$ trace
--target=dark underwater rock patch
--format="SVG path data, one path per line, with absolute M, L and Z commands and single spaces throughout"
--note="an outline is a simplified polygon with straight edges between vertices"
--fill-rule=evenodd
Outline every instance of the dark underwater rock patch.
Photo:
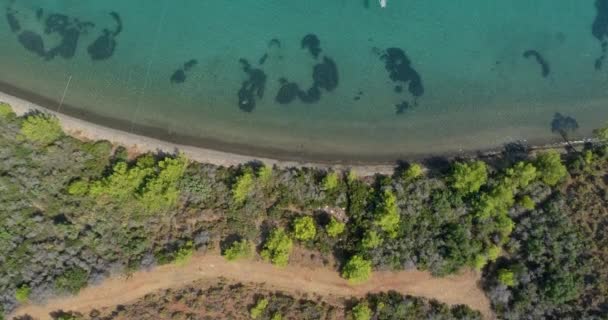
M 334 61 L 330 58 L 324 57 L 322 63 L 316 64 L 313 68 L 313 79 L 314 85 L 324 89 L 330 92 L 334 90 L 338 85 L 339 80 L 337 67 Z
M 239 102 L 239 107 L 242 111 L 249 112 L 254 111 L 256 104 L 256 98 L 263 98 L 267 77 L 263 70 L 251 67 L 250 63 L 245 59 L 240 59 L 239 62 L 241 63 L 243 71 L 248 75 L 248 79 L 243 82 L 240 89 L 237 94 Z
M 113 31 L 106 28 L 102 30 L 102 34 L 91 44 L 88 46 L 87 51 L 92 60 L 96 61 L 109 59 L 114 54 L 117 44 L 116 37 L 121 33 L 123 29 L 123 25 L 122 20 L 118 13 L 112 11 L 110 14 L 114 20 L 116 25 Z
M 298 97 L 300 89 L 297 83 L 290 82 L 283 78 L 280 79 L 281 86 L 275 98 L 275 101 L 280 104 L 288 104 L 294 101 Z
M 528 59 L 529 58 L 534 58 L 536 61 L 541 67 L 541 73 L 544 78 L 548 77 L 550 73 L 550 68 L 549 64 L 539 52 L 535 50 L 528 50 L 523 53 L 523 57 Z
M 314 34 L 306 34 L 301 41 L 301 48 L 304 49 L 308 49 L 312 56 L 316 59 L 319 55 L 321 51 L 320 45 L 320 41 L 316 35 Z
M 397 114 L 402 114 L 409 109 L 410 109 L 411 106 L 410 106 L 409 102 L 405 101 L 403 101 L 400 103 L 395 105 L 396 113 Z
M 36 10 L 36 19 L 44 23 L 44 29 L 43 33 L 39 34 L 31 30 L 22 30 L 21 23 L 17 17 L 16 13 L 10 6 L 6 8 L 6 17 L 12 32 L 17 34 L 17 38 L 19 42 L 25 49 L 38 55 L 48 60 L 54 59 L 57 55 L 68 60 L 75 56 L 81 35 L 88 33 L 95 26 L 92 22 L 82 21 L 79 18 L 57 13 L 46 15 L 41 7 Z M 118 13 L 112 11 L 110 14 L 114 20 L 116 25 L 113 30 L 107 28 L 103 29 L 100 36 L 88 46 L 87 50 L 90 56 L 94 60 L 103 60 L 112 56 L 117 45 L 115 37 L 122 32 L 122 21 Z M 45 44 L 45 36 L 49 35 L 59 35 L 60 40 L 58 44 L 53 47 L 48 48 Z
M 7 21 L 12 32 L 15 33 L 20 31 L 21 30 L 21 26 L 18 20 L 15 15 L 15 12 L 10 9 L 7 9 L 6 14 Z
M 596 59 L 595 64 L 595 69 L 598 70 L 602 68 L 603 62 L 605 59 L 608 47 L 608 0 L 595 0 L 596 16 L 593 22 L 592 27 L 592 34 L 601 44 L 601 55 Z
M 383 52 L 381 52 L 376 48 L 372 48 L 372 52 L 379 54 L 380 58 L 384 63 L 390 79 L 397 84 L 392 89 L 397 93 L 401 93 L 404 87 L 400 84 L 407 85 L 409 93 L 414 97 L 414 104 L 404 101 L 396 106 L 397 112 L 399 114 L 412 107 L 417 105 L 417 99 L 424 95 L 424 88 L 421 76 L 413 67 L 411 61 L 402 49 L 398 48 L 389 48 Z
M 188 72 L 199 63 L 196 59 L 191 59 L 183 64 L 183 66 L 175 71 L 174 72 L 171 77 L 170 80 L 171 83 L 179 84 L 185 82 L 187 77 L 187 72 Z

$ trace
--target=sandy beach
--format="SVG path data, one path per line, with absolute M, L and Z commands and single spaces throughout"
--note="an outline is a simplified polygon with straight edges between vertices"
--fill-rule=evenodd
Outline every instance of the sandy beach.
M 348 165 L 306 162 L 286 161 L 224 152 L 215 150 L 172 143 L 103 126 L 47 109 L 41 106 L 6 93 L 0 92 L 0 101 L 10 104 L 16 114 L 21 115 L 35 110 L 51 114 L 57 117 L 66 133 L 80 139 L 93 140 L 106 140 L 116 145 L 121 145 L 133 152 L 140 153 L 161 151 L 168 153 L 175 153 L 180 152 L 184 154 L 190 159 L 198 162 L 224 166 L 234 166 L 254 161 L 260 161 L 268 165 L 284 168 L 291 167 L 313 167 L 340 170 L 351 170 L 362 176 L 369 176 L 377 173 L 392 174 L 396 165 L 381 164 L 377 165 Z

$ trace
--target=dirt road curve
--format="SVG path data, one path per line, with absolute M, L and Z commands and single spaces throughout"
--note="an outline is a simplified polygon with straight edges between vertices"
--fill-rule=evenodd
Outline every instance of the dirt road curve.
M 245 282 L 264 283 L 270 288 L 291 292 L 296 291 L 338 296 L 361 296 L 371 292 L 394 290 L 402 293 L 436 299 L 449 304 L 465 304 L 482 312 L 486 318 L 491 318 L 491 314 L 489 302 L 482 290 L 477 287 L 479 276 L 472 272 L 444 278 L 433 278 L 429 273 L 417 271 L 387 272 L 375 272 L 369 281 L 361 285 L 351 286 L 334 271 L 327 269 L 315 269 L 293 266 L 278 268 L 266 263 L 250 261 L 228 262 L 219 255 L 204 255 L 193 258 L 187 265 L 180 267 L 169 265 L 161 266 L 149 272 L 137 272 L 128 280 L 123 277 L 110 278 L 99 285 L 82 290 L 77 296 L 49 300 L 46 305 L 27 305 L 17 310 L 13 316 L 27 314 L 39 319 L 49 319 L 49 312 L 61 309 L 78 311 L 84 313 L 94 308 L 110 307 L 131 302 L 160 289 L 173 288 L 187 285 L 195 280 L 223 277 L 228 279 Z

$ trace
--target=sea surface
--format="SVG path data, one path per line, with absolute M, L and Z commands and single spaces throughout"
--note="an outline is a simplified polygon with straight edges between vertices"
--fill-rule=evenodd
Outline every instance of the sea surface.
M 494 148 L 513 141 L 540 143 L 562 139 L 551 123 L 558 112 L 569 138 L 582 138 L 608 120 L 608 23 L 608 0 L 519 0 L 499 1 L 477 0 L 389 0 L 385 9 L 375 0 L 103 0 L 0 0 L 3 20 L 0 24 L 0 89 L 42 104 L 46 107 L 104 125 L 175 142 L 239 153 L 294 159 L 347 161 L 387 161 L 426 155 L 465 152 Z

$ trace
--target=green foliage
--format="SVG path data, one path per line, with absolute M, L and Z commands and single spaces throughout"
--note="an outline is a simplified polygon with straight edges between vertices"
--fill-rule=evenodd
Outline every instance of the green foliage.
M 355 284 L 364 282 L 368 280 L 371 274 L 372 270 L 372 266 L 371 261 L 368 260 L 359 255 L 353 255 L 344 266 L 342 270 L 342 277 L 348 280 L 352 283 Z
M 487 167 L 484 161 L 475 161 L 470 163 L 466 163 L 458 162 L 453 165 L 452 173 L 449 179 L 453 188 L 463 194 L 468 194 L 476 192 L 486 183 L 488 178 Z
M 262 298 L 257 301 L 255 306 L 250 310 L 250 316 L 252 319 L 256 319 L 260 317 L 263 314 L 267 307 L 269 303 L 268 299 L 264 298 Z
M 339 183 L 339 177 L 338 173 L 337 173 L 333 171 L 327 173 L 322 182 L 322 189 L 325 191 L 332 191 L 334 190 L 338 187 Z
M 187 264 L 191 259 L 194 253 L 195 248 L 192 241 L 188 241 L 187 243 L 180 248 L 179 249 L 175 255 L 174 260 L 173 258 L 173 263 L 178 266 L 183 266 Z
M 273 169 L 271 166 L 265 165 L 259 169 L 258 174 L 258 178 L 261 185 L 266 186 L 270 185 L 271 182 L 273 177 Z
M 376 231 L 371 230 L 366 232 L 362 240 L 362 245 L 364 249 L 372 249 L 376 248 L 382 244 L 383 243 L 383 239 L 378 235 Z
M 535 208 L 535 204 L 532 198 L 528 195 L 524 195 L 520 200 L 519 203 L 522 207 L 528 210 L 532 210 Z
M 361 302 L 354 306 L 351 312 L 354 320 L 370 320 L 372 315 L 372 311 L 366 303 Z
M 292 241 L 287 234 L 284 229 L 280 228 L 275 228 L 270 234 L 264 245 L 261 255 L 264 259 L 278 266 L 283 267 L 288 264 L 289 256 L 291 252 L 293 245 Z
M 384 191 L 380 204 L 377 206 L 375 214 L 375 224 L 378 226 L 392 238 L 396 237 L 398 233 L 400 218 L 396 201 L 396 197 L 393 192 L 388 189 Z
M 4 118 L 7 119 L 11 118 L 15 116 L 15 114 L 12 109 L 12 108 L 9 104 L 2 102 L 0 102 L 0 118 Z
M 271 318 L 271 320 L 282 320 L 283 318 L 281 314 L 282 313 L 276 312 L 275 312 Z
M 69 185 L 67 190 L 70 195 L 80 196 L 84 195 L 88 193 L 89 185 L 89 183 L 85 181 L 81 180 L 76 180 Z
M 299 217 L 294 220 L 293 226 L 295 238 L 299 240 L 306 241 L 314 239 L 316 232 L 316 228 L 315 223 L 313 218 L 309 216 L 305 216 L 303 217 Z
M 550 186 L 554 186 L 561 181 L 568 175 L 566 167 L 562 164 L 560 154 L 555 151 L 549 151 L 538 155 L 536 161 L 536 166 L 539 172 L 539 176 L 541 180 L 545 183 Z
M 531 163 L 519 162 L 511 168 L 506 169 L 506 174 L 511 180 L 511 182 L 515 188 L 523 188 L 529 185 L 533 181 L 537 178 L 537 170 L 535 166 Z
M 247 168 L 240 177 L 238 177 L 236 181 L 232 187 L 232 193 L 235 203 L 239 204 L 243 204 L 253 189 L 254 185 L 254 175 L 251 170 L 252 169 Z
M 409 166 L 403 173 L 402 177 L 405 182 L 410 182 L 422 177 L 423 173 L 423 167 L 418 164 L 414 163 Z
M 21 285 L 16 291 L 15 295 L 15 299 L 20 303 L 24 303 L 28 301 L 31 292 L 31 288 L 30 287 L 26 285 Z
M 608 141 L 608 126 L 607 126 L 593 130 L 593 133 L 596 138 L 601 142 L 605 142 Z
M 69 270 L 62 275 L 55 279 L 55 287 L 58 291 L 72 294 L 76 294 L 87 285 L 88 275 L 87 271 L 79 268 L 75 268 Z
M 515 284 L 515 276 L 514 272 L 508 269 L 500 269 L 501 270 L 498 270 L 497 278 L 498 276 L 498 281 L 502 284 L 509 287 L 513 287 Z
M 21 132 L 26 139 L 41 145 L 49 145 L 63 136 L 63 132 L 58 120 L 56 117 L 44 114 L 33 114 L 24 119 L 21 126 Z
M 330 221 L 326 227 L 327 234 L 331 237 L 334 238 L 340 235 L 345 231 L 346 225 L 345 223 L 342 223 L 338 221 L 333 217 L 331 217 Z
M 178 185 L 187 167 L 188 161 L 182 154 L 176 158 L 166 158 L 160 161 L 156 165 L 154 159 L 150 154 L 139 158 L 134 166 L 130 166 L 125 162 L 119 162 L 114 166 L 111 174 L 107 177 L 93 182 L 90 187 L 89 192 L 92 196 L 111 201 L 120 202 L 124 202 L 128 200 L 136 200 L 139 205 L 148 213 L 153 213 L 168 209 L 176 204 L 180 193 Z
M 233 261 L 238 259 L 251 257 L 252 253 L 252 246 L 248 240 L 242 239 L 243 240 L 233 242 L 229 248 L 224 251 L 223 256 L 229 261 Z

